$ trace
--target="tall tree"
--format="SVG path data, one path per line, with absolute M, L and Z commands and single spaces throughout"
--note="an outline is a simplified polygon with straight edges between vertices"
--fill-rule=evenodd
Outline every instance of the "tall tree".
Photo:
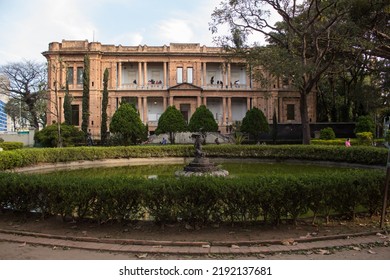
M 89 94 L 90 74 L 90 60 L 88 55 L 84 55 L 84 62 L 83 81 L 83 85 L 82 106 L 82 120 L 81 129 L 84 133 L 86 135 L 88 134 L 89 120 L 90 113 L 89 110 Z
M 118 109 L 114 114 L 111 121 L 110 126 L 110 131 L 118 136 L 115 138 L 123 145 L 132 145 L 140 143 L 147 139 L 147 128 L 142 122 L 138 113 L 134 106 L 128 103 L 122 103 Z
M 168 133 L 169 135 L 169 140 L 173 145 L 175 142 L 175 137 L 177 132 L 182 132 L 187 130 L 187 126 L 184 118 L 181 112 L 174 106 L 169 106 L 165 111 L 160 117 L 158 122 L 158 126 L 156 130 L 156 134 Z
M 66 80 L 65 91 L 64 102 L 63 106 L 65 123 L 67 125 L 72 125 L 72 97 L 69 92 L 69 85 L 68 80 Z
M 108 84 L 109 72 L 107 68 L 106 68 L 104 72 L 103 79 L 103 85 L 102 102 L 102 106 L 101 125 L 101 144 L 105 146 L 107 139 L 107 116 L 108 96 Z
M 246 58 L 253 66 L 264 67 L 276 76 L 283 77 L 290 81 L 300 93 L 300 113 L 302 125 L 303 144 L 310 144 L 310 132 L 308 112 L 308 95 L 316 88 L 317 84 L 333 63 L 337 53 L 344 53 L 358 52 L 362 50 L 353 48 L 362 33 L 359 29 L 355 28 L 349 19 L 349 14 L 353 3 L 361 0 L 333 0 L 329 1 L 307 0 L 302 1 L 276 0 L 225 0 L 213 11 L 211 29 L 216 34 L 219 26 L 227 24 L 233 32 L 227 36 L 219 36 L 218 40 L 222 45 Z M 246 48 L 246 44 L 237 45 L 237 35 L 244 39 L 251 33 L 259 33 L 265 36 L 270 44 L 266 47 L 262 47 L 257 43 L 251 48 Z M 269 18 L 270 11 L 265 9 L 267 7 L 279 14 L 282 20 L 274 24 L 270 23 Z
M 269 125 L 265 116 L 261 110 L 255 107 L 248 111 L 243 119 L 241 127 L 241 132 L 245 132 L 249 134 L 254 137 L 254 138 L 257 143 L 260 139 L 260 134 L 265 132 L 268 133 L 269 131 Z
M 36 129 L 39 129 L 39 124 L 45 122 L 44 112 L 41 112 L 42 108 L 39 104 L 45 103 L 46 91 L 46 66 L 43 64 L 37 63 L 30 61 L 24 61 L 22 62 L 10 63 L 0 67 L 0 73 L 4 75 L 7 79 L 0 79 L 0 88 L 8 95 L 12 98 L 20 101 L 22 109 L 26 108 L 28 112 L 28 118 L 30 125 Z
M 192 115 L 188 125 L 188 130 L 192 132 L 201 132 L 203 137 L 204 142 L 206 142 L 207 132 L 217 132 L 218 130 L 218 125 L 216 122 L 212 113 L 205 105 L 200 105 L 196 110 L 193 115 Z

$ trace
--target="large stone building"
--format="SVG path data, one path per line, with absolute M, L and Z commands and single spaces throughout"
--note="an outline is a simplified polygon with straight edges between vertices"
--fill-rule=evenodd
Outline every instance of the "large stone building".
M 109 70 L 109 102 L 107 112 L 110 119 L 122 102 L 129 102 L 134 104 L 138 110 L 142 121 L 147 124 L 151 133 L 156 129 L 159 118 L 168 105 L 176 105 L 188 122 L 198 106 L 205 104 L 213 114 L 218 124 L 221 133 L 226 133 L 228 127 L 236 121 L 242 121 L 247 111 L 253 107 L 261 109 L 271 124 L 275 109 L 279 123 L 300 123 L 299 102 L 299 93 L 290 88 L 287 82 L 270 76 L 266 87 L 262 87 L 253 78 L 245 62 L 236 58 L 227 59 L 226 55 L 221 48 L 201 46 L 197 44 L 184 44 L 172 43 L 168 46 L 124 46 L 106 45 L 96 42 L 63 40 L 61 43 L 53 42 L 49 44 L 49 49 L 43 53 L 48 62 L 48 81 L 51 101 L 49 111 L 54 113 L 48 114 L 48 124 L 57 121 L 63 122 L 63 104 L 65 83 L 68 78 L 70 92 L 73 97 L 72 105 L 73 121 L 75 125 L 81 126 L 83 80 L 82 76 L 84 55 L 89 55 L 90 61 L 90 119 L 89 128 L 94 138 L 100 138 L 102 92 L 103 86 L 103 74 L 106 68 Z M 314 94 L 309 97 L 309 118 L 315 122 L 315 98 Z M 56 106 L 60 113 L 56 114 Z

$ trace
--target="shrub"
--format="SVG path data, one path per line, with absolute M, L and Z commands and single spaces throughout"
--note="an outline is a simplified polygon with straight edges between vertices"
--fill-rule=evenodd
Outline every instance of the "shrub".
M 335 134 L 332 128 L 330 127 L 329 127 L 322 129 L 320 132 L 320 139 L 325 140 L 331 140 L 335 139 Z
M 375 124 L 371 117 L 369 116 L 361 116 L 359 117 L 358 117 L 355 129 L 355 134 L 362 132 L 371 132 L 374 136 L 375 132 Z
M 373 134 L 370 132 L 359 132 L 361 133 L 356 133 L 357 138 L 360 145 L 364 145 L 368 146 L 372 145 L 373 141 Z
M 295 220 L 310 209 L 316 214 L 327 218 L 332 211 L 341 215 L 354 216 L 358 208 L 364 207 L 371 213 L 379 209 L 381 202 L 381 191 L 386 177 L 382 171 L 368 170 L 356 170 L 348 173 L 335 171 L 308 175 L 282 175 L 273 174 L 250 178 L 185 177 L 181 178 L 168 177 L 149 180 L 144 178 L 120 175 L 107 178 L 103 176 L 90 176 L 81 177 L 64 173 L 42 174 L 21 174 L 6 172 L 0 173 L 0 206 L 26 213 L 40 209 L 44 217 L 50 215 L 60 215 L 64 218 L 80 219 L 88 218 L 101 222 L 109 220 L 126 221 L 139 219 L 146 211 L 156 223 L 163 224 L 181 221 L 194 225 L 200 225 L 219 221 L 240 222 L 262 221 L 277 224 L 286 218 Z
M 120 135 L 116 138 L 117 142 L 119 139 L 121 145 L 132 145 L 141 143 L 147 139 L 147 128 L 142 122 L 137 111 L 136 111 L 135 107 L 130 104 L 126 103 L 122 103 L 118 110 L 114 114 L 111 121 L 110 126 L 110 131 L 115 134 Z
M 76 127 L 72 125 L 61 124 L 60 129 L 61 129 L 62 147 L 70 147 L 84 143 L 84 133 Z M 53 124 L 48 126 L 39 131 L 35 134 L 34 138 L 38 145 L 45 147 L 58 147 L 58 128 L 57 124 Z
M 4 149 L 2 150 L 9 150 L 22 149 L 24 145 L 22 142 L 1 142 L 0 140 L 0 147 Z

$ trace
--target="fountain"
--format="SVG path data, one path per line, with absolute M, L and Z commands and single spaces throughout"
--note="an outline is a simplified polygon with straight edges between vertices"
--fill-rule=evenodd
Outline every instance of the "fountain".
M 201 133 L 192 133 L 191 138 L 195 139 L 194 146 L 195 149 L 194 158 L 187 166 L 185 166 L 183 170 L 175 172 L 175 176 L 210 176 L 225 177 L 229 175 L 229 172 L 220 168 L 213 163 L 207 158 L 202 150 L 202 144 Z

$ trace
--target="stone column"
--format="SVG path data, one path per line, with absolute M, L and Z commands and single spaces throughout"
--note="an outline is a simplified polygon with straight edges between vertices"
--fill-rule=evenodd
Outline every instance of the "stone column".
M 170 96 L 169 99 L 169 106 L 173 106 L 173 96 Z
M 227 99 L 228 115 L 228 121 L 230 122 L 232 121 L 232 117 L 231 102 L 231 97 L 228 97 Z
M 120 88 L 122 84 L 122 64 L 120 61 L 118 64 L 118 87 Z
M 143 100 L 143 120 L 144 124 L 147 124 L 148 122 L 148 114 L 147 101 L 147 97 L 144 97 Z
M 166 87 L 167 87 L 167 62 L 163 62 L 163 86 Z
M 203 106 L 204 104 L 207 108 L 207 98 L 205 95 L 203 98 Z
M 202 105 L 201 100 L 201 96 L 197 96 L 197 107 L 200 107 Z
M 249 97 L 247 97 L 247 111 L 251 109 L 251 98 Z
M 226 108 L 226 98 L 224 97 L 222 97 L 222 104 L 223 108 L 222 117 L 222 124 L 224 124 L 226 120 L 227 116 L 226 118 L 226 111 L 227 113 Z
M 167 99 L 164 95 L 162 98 L 163 98 L 163 107 L 164 113 L 167 107 Z
M 207 80 L 207 75 L 206 62 L 204 62 L 203 65 L 203 86 L 207 86 L 207 82 L 206 78 Z
M 230 88 L 231 80 L 231 63 L 228 63 L 227 68 L 227 82 L 226 87 L 227 85 L 229 89 Z
M 144 72 L 144 85 L 147 85 L 148 82 L 147 77 L 147 62 L 144 62 L 144 70 L 143 68 Z
M 142 97 L 138 97 L 137 100 L 137 105 L 139 114 L 142 121 L 145 119 L 143 119 L 142 108 Z
M 139 86 L 143 86 L 142 71 L 142 62 L 138 62 L 138 84 Z

